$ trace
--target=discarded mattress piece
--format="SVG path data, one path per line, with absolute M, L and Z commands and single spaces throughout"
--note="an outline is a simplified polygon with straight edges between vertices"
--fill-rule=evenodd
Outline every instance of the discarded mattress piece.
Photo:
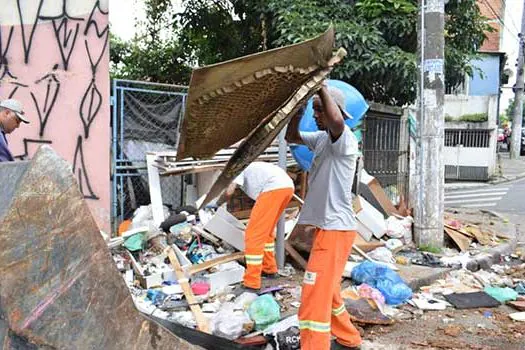
M 458 309 L 485 308 L 498 307 L 500 304 L 500 302 L 484 292 L 474 292 L 472 293 L 456 293 L 444 295 L 445 299 L 456 308 Z
M 322 83 L 331 71 L 334 65 L 340 61 L 346 55 L 346 51 L 341 48 L 333 57 L 328 60 L 326 67 L 322 66 L 315 67 L 315 74 L 301 85 L 297 91 L 276 111 L 271 114 L 260 123 L 242 142 L 230 159 L 207 195 L 201 207 L 219 195 L 228 184 L 236 177 L 269 146 L 291 119 L 308 100 L 311 97 L 320 89 Z
M 299 88 L 318 72 L 320 68 L 325 67 L 332 54 L 334 43 L 334 31 L 332 27 L 323 34 L 313 39 L 297 44 L 262 52 L 194 70 L 192 74 L 182 130 L 177 155 L 177 161 L 187 157 L 206 158 L 213 156 L 216 152 L 237 142 L 246 137 L 266 118 L 282 107 Z M 239 104 L 247 108 L 236 108 Z
M 130 293 L 116 267 L 72 173 L 70 165 L 47 146 L 42 146 L 30 162 L 0 163 L 0 191 L 3 197 L 0 203 L 0 238 L 2 245 L 0 256 L 0 268 L 2 279 L 0 286 L 0 344 L 9 344 L 19 349 L 51 348 L 62 349 L 120 349 L 133 347 L 140 349 L 170 348 L 175 349 L 197 349 L 162 326 L 145 318 L 135 309 Z

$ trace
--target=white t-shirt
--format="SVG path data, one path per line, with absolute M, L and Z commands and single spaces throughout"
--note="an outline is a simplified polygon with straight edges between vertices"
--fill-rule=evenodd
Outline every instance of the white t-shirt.
M 356 162 L 358 155 L 358 142 L 355 136 L 347 125 L 336 142 L 332 142 L 328 131 L 306 132 L 301 132 L 300 135 L 305 145 L 314 152 L 312 166 L 309 173 L 308 190 L 299 220 L 299 224 L 312 225 L 327 230 L 339 230 L 346 231 L 358 229 L 352 206 L 352 196 L 351 192 L 356 166 Z
M 270 163 L 262 162 L 253 162 L 239 175 L 232 181 L 242 188 L 242 189 L 251 199 L 256 200 L 261 193 L 279 189 L 290 188 L 294 189 L 294 184 L 292 180 L 284 170 L 277 166 Z

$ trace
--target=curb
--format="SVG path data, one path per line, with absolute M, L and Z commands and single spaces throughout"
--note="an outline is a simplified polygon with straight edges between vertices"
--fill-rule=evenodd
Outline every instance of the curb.
M 421 287 L 430 285 L 434 282 L 439 279 L 443 279 L 449 272 L 459 269 L 460 268 L 453 267 L 449 267 L 451 268 L 436 268 L 436 272 L 423 278 L 417 278 L 412 280 L 408 283 L 407 283 L 410 288 L 411 288 L 413 292 L 417 291 Z
M 461 184 L 459 183 L 456 185 L 445 186 L 445 191 L 457 190 L 464 189 L 470 189 L 474 190 L 492 185 L 497 185 L 506 183 L 525 178 L 525 172 L 517 175 L 513 176 L 502 177 L 495 180 L 489 180 L 488 182 L 476 184 L 477 185 L 471 185 Z M 472 182 L 468 183 L 472 184 Z

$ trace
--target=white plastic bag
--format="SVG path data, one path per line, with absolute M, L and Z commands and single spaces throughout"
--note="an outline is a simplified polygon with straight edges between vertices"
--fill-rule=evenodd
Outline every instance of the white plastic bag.
M 369 256 L 373 259 L 379 262 L 390 263 L 395 263 L 395 260 L 392 253 L 388 248 L 384 247 L 379 247 L 368 253 Z
M 220 310 L 211 321 L 211 330 L 213 334 L 228 339 L 233 340 L 239 338 L 241 335 L 246 334 L 253 329 L 253 322 L 244 311 L 235 311 L 235 304 L 228 302 L 222 305 Z

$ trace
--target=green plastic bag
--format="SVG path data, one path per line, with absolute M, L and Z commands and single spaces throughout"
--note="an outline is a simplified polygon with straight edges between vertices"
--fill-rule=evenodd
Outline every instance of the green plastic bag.
M 507 301 L 516 300 L 518 296 L 518 293 L 514 290 L 510 288 L 506 287 L 507 288 L 493 287 L 487 287 L 483 290 L 492 297 L 502 303 L 506 303 Z
M 255 330 L 263 330 L 269 326 L 279 321 L 280 319 L 280 308 L 278 304 L 271 295 L 266 294 L 256 298 L 250 305 L 248 309 L 248 313 L 250 317 L 255 323 Z
M 145 232 L 141 232 L 134 234 L 126 239 L 124 243 L 123 242 L 124 247 L 133 252 L 134 251 L 143 250 L 146 239 L 145 241 Z

